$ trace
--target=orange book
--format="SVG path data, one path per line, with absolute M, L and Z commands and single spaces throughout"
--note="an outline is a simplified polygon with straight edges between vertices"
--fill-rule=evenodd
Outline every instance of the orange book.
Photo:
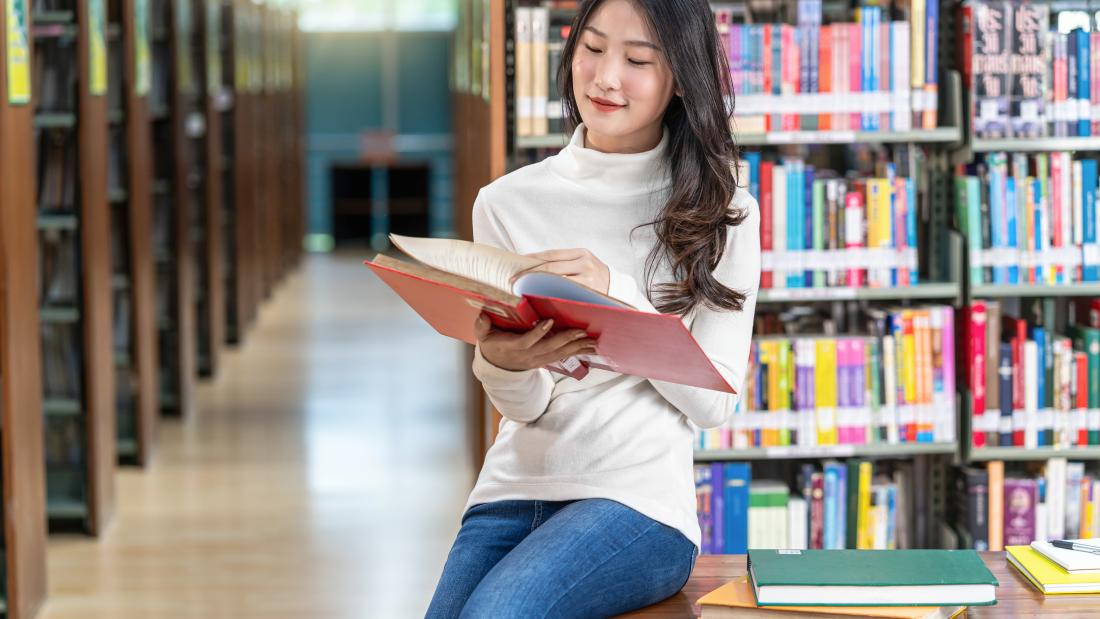
M 825 94 L 832 92 L 832 25 L 824 25 L 820 27 L 819 44 L 820 59 L 819 64 L 819 92 Z M 832 129 L 832 112 L 828 113 L 820 113 L 818 119 L 818 129 L 824 131 Z
M 1004 461 L 989 461 L 987 465 L 988 485 L 989 551 L 1004 551 Z
M 881 607 L 842 606 L 778 606 L 758 607 L 748 577 L 742 576 L 703 596 L 698 601 L 702 611 L 701 619 L 775 618 L 778 613 L 789 613 L 792 619 L 832 619 L 838 617 L 865 617 L 895 619 L 950 619 L 964 616 L 965 607 L 953 606 L 941 607 L 905 606 Z

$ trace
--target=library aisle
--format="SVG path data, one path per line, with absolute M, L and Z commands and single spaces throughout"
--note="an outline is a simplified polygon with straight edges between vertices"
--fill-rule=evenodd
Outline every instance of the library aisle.
M 361 265 L 363 251 L 305 256 L 300 268 L 273 292 L 245 346 L 226 350 L 219 378 L 198 387 L 195 417 L 184 425 L 175 419 L 162 422 L 156 457 L 148 470 L 120 468 L 116 518 L 101 538 L 50 535 L 48 551 L 49 595 L 43 619 L 221 617 L 408 617 L 422 615 L 459 524 L 460 510 L 473 478 L 462 442 L 454 439 L 462 433 L 463 347 L 434 333 Z

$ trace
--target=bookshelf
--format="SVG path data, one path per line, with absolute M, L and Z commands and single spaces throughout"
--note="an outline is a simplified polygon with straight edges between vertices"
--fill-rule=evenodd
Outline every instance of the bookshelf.
M 224 340 L 225 303 L 222 270 L 222 149 L 221 106 L 222 96 L 221 33 L 221 0 L 191 0 L 191 28 L 188 42 L 195 79 L 192 85 L 194 98 L 188 97 L 188 136 L 191 140 L 192 161 L 190 165 L 189 183 L 191 190 L 193 254 L 195 258 L 196 368 L 200 376 L 208 377 L 216 374 L 219 351 Z
M 147 466 L 155 450 L 158 399 L 156 373 L 157 361 L 157 341 L 152 242 L 152 141 L 149 117 L 149 0 L 111 0 L 108 4 L 108 53 L 110 61 L 108 93 L 109 155 L 108 201 L 111 209 L 114 352 L 116 371 L 117 445 L 120 462 Z M 138 63 L 139 50 L 146 62 Z
M 107 77 L 108 73 L 107 16 L 105 3 L 57 2 L 35 7 L 46 12 L 33 14 L 35 113 L 46 115 L 35 124 L 39 166 L 38 213 L 44 217 L 39 227 L 41 344 L 43 359 L 43 416 L 45 429 L 46 512 L 52 527 L 77 528 L 94 535 L 106 528 L 113 508 L 113 477 L 116 458 L 115 381 L 113 352 L 110 220 L 107 198 L 108 164 Z
M 0 195 L 0 279 L 0 474 L 0 488 L 4 503 L 4 523 L 0 530 L 0 558 L 4 567 L 0 581 L 0 609 L 11 619 L 35 617 L 46 596 L 46 539 L 45 460 L 43 450 L 42 382 L 42 352 L 37 265 L 41 233 L 37 226 L 36 185 L 36 138 L 34 97 L 39 95 L 29 82 L 34 60 L 33 16 L 17 24 L 8 23 L 9 12 L 0 13 L 0 123 L 0 186 L 7 188 Z M 13 34 L 20 40 L 8 41 Z
M 237 63 L 240 50 L 238 15 L 233 1 L 220 2 L 218 46 L 220 56 L 221 72 L 220 93 L 216 101 L 221 129 L 221 146 L 222 260 L 224 311 L 224 342 L 231 344 L 240 343 L 243 335 L 243 312 L 244 306 L 242 276 L 242 252 L 241 228 L 238 224 L 244 202 L 238 194 L 239 190 L 245 179 L 242 158 L 237 156 L 240 129 L 237 119 L 247 85 L 238 82 L 237 71 L 244 68 Z
M 151 0 L 152 63 L 151 120 L 154 145 L 153 159 L 154 223 L 154 259 L 156 264 L 157 318 L 159 361 L 159 402 L 161 411 L 166 414 L 187 417 L 191 411 L 196 368 L 195 259 L 194 255 L 192 197 L 200 187 L 192 187 L 193 146 L 187 130 L 192 109 L 197 103 L 195 65 L 190 43 L 192 28 L 192 7 L 190 1 Z M 197 129 L 191 120 L 191 133 Z

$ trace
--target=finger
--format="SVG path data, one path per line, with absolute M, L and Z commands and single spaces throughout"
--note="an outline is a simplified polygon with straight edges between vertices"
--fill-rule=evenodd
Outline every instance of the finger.
M 582 354 L 595 354 L 596 350 L 595 344 L 590 340 L 584 340 L 583 339 L 568 344 L 555 350 L 536 356 L 536 361 L 537 365 L 541 366 L 556 362 L 566 358 Z
M 546 337 L 535 345 L 532 349 L 536 354 L 540 354 L 552 351 L 560 348 L 570 343 L 586 337 L 586 332 L 581 329 L 570 329 Z
M 553 319 L 548 319 L 541 322 L 531 329 L 516 339 L 516 345 L 526 349 L 530 349 L 542 339 L 550 330 L 553 325 Z
M 485 313 L 481 313 L 475 320 L 474 327 L 475 338 L 480 342 L 491 332 L 491 322 Z
M 588 254 L 588 250 L 581 248 L 571 248 L 567 249 L 562 249 L 548 250 L 527 254 L 527 256 L 542 260 L 549 261 L 572 260 L 581 258 Z
M 583 259 L 577 259 L 573 260 L 567 260 L 546 262 L 528 271 L 542 271 L 565 276 L 578 275 L 585 272 L 585 263 Z

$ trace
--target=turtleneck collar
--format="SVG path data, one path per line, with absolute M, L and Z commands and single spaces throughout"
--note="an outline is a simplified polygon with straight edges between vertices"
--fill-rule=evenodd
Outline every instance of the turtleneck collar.
M 670 182 L 665 157 L 669 139 L 668 127 L 662 127 L 662 137 L 657 146 L 650 150 L 638 153 L 604 153 L 584 146 L 586 126 L 581 122 L 574 132 L 569 144 L 550 160 L 551 169 L 560 176 L 591 191 L 615 193 L 620 195 L 648 193 L 665 186 Z

